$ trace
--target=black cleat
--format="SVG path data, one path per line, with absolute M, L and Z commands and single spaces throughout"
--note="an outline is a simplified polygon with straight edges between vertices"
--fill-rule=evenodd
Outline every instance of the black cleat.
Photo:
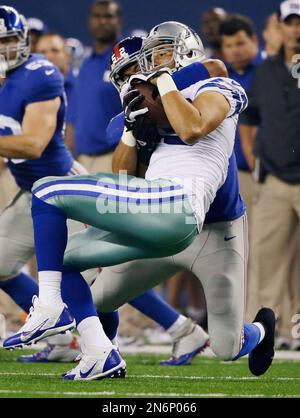
M 268 369 L 272 363 L 275 353 L 274 349 L 275 339 L 275 321 L 276 323 L 275 315 L 273 310 L 269 308 L 261 308 L 257 314 L 253 322 L 258 322 L 262 324 L 265 330 L 265 335 L 262 341 L 258 344 L 256 348 L 252 350 L 249 354 L 248 362 L 250 371 L 254 375 L 259 376 L 265 373 Z

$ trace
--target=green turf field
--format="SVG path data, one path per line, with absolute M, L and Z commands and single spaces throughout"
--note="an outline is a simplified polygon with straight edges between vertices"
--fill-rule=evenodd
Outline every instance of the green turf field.
M 191 366 L 179 367 L 163 367 L 158 365 L 158 360 L 164 356 L 146 354 L 140 355 L 125 355 L 128 371 L 126 379 L 106 379 L 101 381 L 87 382 L 65 382 L 60 380 L 60 374 L 67 370 L 73 365 L 65 364 L 21 364 L 16 361 L 17 357 L 24 353 L 28 354 L 29 350 L 9 352 L 0 349 L 0 398 L 13 397 L 80 397 L 111 398 L 122 397 L 126 398 L 145 397 L 283 397 L 300 397 L 300 362 L 276 360 L 267 374 L 260 378 L 256 378 L 249 373 L 247 366 L 247 360 L 240 360 L 234 363 L 225 363 L 213 358 L 203 357 L 198 357 Z

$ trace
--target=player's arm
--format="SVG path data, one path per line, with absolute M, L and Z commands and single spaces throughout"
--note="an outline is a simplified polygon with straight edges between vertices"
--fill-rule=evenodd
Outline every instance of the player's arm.
M 114 173 L 118 173 L 120 170 L 127 171 L 127 174 L 132 175 L 136 175 L 137 167 L 137 150 L 134 137 L 131 143 L 126 143 L 126 133 L 124 138 L 124 133 L 120 142 L 116 148 L 113 155 L 112 165 L 112 169 Z
M 221 60 L 217 59 L 207 59 L 207 60 L 202 62 L 202 63 L 206 68 L 209 73 L 210 77 L 228 77 L 228 73 L 227 69 L 225 65 Z
M 26 107 L 22 125 L 22 134 L 18 135 L 0 136 L 0 156 L 8 158 L 39 159 L 52 138 L 56 128 L 57 115 L 60 104 L 60 98 L 58 97 L 54 99 L 46 101 L 31 103 Z
M 227 116 L 230 109 L 230 105 L 224 96 L 218 92 L 214 91 L 207 91 L 197 96 L 193 103 L 188 102 L 178 90 L 169 73 L 163 73 L 153 81 L 157 85 L 165 112 L 171 125 L 175 132 L 182 140 L 188 144 L 192 144 L 198 139 L 208 134 L 217 128 Z

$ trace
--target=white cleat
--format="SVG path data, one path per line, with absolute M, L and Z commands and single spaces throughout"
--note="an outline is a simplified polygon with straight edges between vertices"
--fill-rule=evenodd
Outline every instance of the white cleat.
M 121 377 L 125 377 L 126 371 L 126 364 L 117 349 L 113 346 L 103 349 L 93 346 L 95 347 L 83 348 L 83 354 L 81 354 L 79 364 L 61 377 L 65 380 L 80 380 L 82 381 L 99 380 L 110 377 L 118 378 Z
M 28 363 L 46 363 L 50 362 L 67 363 L 74 362 L 77 357 L 81 354 L 79 342 L 77 337 L 72 335 L 69 331 L 66 335 L 59 335 L 50 337 L 46 340 L 47 344 L 45 348 L 38 352 L 33 354 L 20 356 L 18 359 L 19 362 Z
M 172 354 L 171 358 L 167 360 L 160 361 L 160 365 L 167 366 L 179 366 L 186 365 L 190 364 L 195 356 L 205 350 L 205 348 L 209 346 L 209 336 L 200 326 L 195 323 L 189 318 L 187 318 L 177 331 L 173 341 Z
M 7 349 L 14 348 L 21 348 L 25 345 L 30 345 L 50 336 L 65 332 L 74 328 L 75 326 L 75 321 L 68 310 L 67 306 L 63 304 L 54 307 L 42 304 L 36 295 L 33 298 L 33 305 L 30 309 L 30 312 L 23 327 L 15 334 L 4 340 L 3 347 Z

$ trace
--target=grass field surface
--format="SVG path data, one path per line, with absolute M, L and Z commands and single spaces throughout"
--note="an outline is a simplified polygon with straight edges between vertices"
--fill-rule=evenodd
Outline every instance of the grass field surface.
M 29 354 L 28 350 L 24 351 L 18 350 L 11 352 L 0 349 L 0 398 L 134 398 L 156 398 L 163 397 L 174 398 L 207 397 L 219 398 L 230 397 L 300 397 L 300 361 L 275 360 L 272 366 L 266 374 L 259 378 L 252 376 L 249 372 L 246 359 L 228 363 L 221 362 L 215 358 L 198 357 L 194 360 L 193 365 L 181 367 L 163 367 L 158 365 L 159 360 L 165 356 L 154 354 L 130 354 L 124 355 L 127 365 L 127 379 L 105 379 L 100 381 L 82 382 L 62 381 L 60 375 L 71 368 L 74 364 L 59 364 L 55 363 L 41 364 L 25 364 L 17 362 L 17 357 L 22 354 Z

